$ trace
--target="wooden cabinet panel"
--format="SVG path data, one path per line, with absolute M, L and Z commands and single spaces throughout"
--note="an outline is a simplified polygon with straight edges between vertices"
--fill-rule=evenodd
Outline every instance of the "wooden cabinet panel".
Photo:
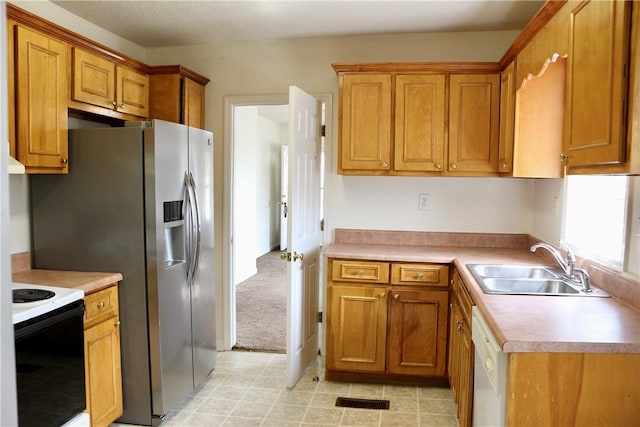
M 73 76 L 72 99 L 78 101 L 102 107 L 111 109 L 115 107 L 115 71 L 116 67 L 114 63 L 102 58 L 77 48 L 73 48 Z
M 512 172 L 513 166 L 514 127 L 515 125 L 515 97 L 516 93 L 515 76 L 515 70 L 516 66 L 514 61 L 501 73 L 500 94 L 500 127 L 499 140 L 498 163 L 498 171 L 501 173 L 508 173 Z
M 78 101 L 71 106 L 94 113 L 105 114 L 112 112 L 139 117 L 147 118 L 149 114 L 149 78 L 145 75 L 128 68 L 119 65 L 107 59 L 75 47 L 73 51 L 73 85 L 71 93 L 71 101 Z M 101 107 L 95 110 L 88 106 Z
M 368 261 L 352 260 L 334 260 L 332 264 L 332 280 L 337 281 L 343 281 L 367 283 L 388 283 L 389 279 L 389 263 Z
M 441 376 L 445 374 L 446 360 L 448 291 L 400 290 L 392 289 L 391 293 L 389 321 L 389 335 L 388 372 L 396 374 L 427 375 Z
M 205 94 L 205 87 L 197 83 L 190 79 L 185 78 L 183 83 L 184 85 L 184 124 L 193 127 L 204 129 Z
M 506 401 L 506 425 L 515 427 L 526 425 L 585 426 L 636 426 L 640 417 L 640 382 L 640 357 L 636 354 L 596 353 L 509 353 Z M 535 395 L 531 395 L 531 390 L 535 390 Z
M 87 409 L 90 416 L 92 427 L 107 427 L 123 414 L 121 361 L 120 350 L 120 329 L 117 285 L 115 284 L 102 290 L 86 295 L 85 300 L 84 336 L 85 342 L 85 374 Z
M 473 303 L 464 284 L 456 270 L 452 276 L 452 292 L 450 308 L 449 339 L 448 375 L 455 403 L 459 426 L 471 427 L 472 423 L 473 397 L 474 355 L 474 349 L 471 334 L 471 307 Z
M 564 153 L 568 155 L 569 172 L 572 168 L 597 165 L 612 165 L 624 163 L 626 150 L 625 140 L 627 92 L 628 88 L 627 75 L 629 44 L 631 2 L 623 1 L 582 1 L 570 3 L 571 10 L 570 21 L 570 50 L 568 60 L 568 89 L 567 93 L 568 137 Z
M 362 173 L 366 171 L 370 174 L 387 174 L 390 169 L 391 125 L 392 100 L 391 89 L 391 74 L 345 74 L 340 77 L 341 81 L 340 96 L 340 141 L 338 173 Z
M 330 286 L 329 291 L 330 306 L 328 324 L 328 355 L 326 363 L 328 369 L 367 372 L 385 372 L 387 312 L 387 287 Z
M 151 119 L 160 119 L 185 124 L 189 126 L 204 129 L 205 111 L 205 86 L 210 80 L 181 66 L 175 66 L 160 66 L 151 68 L 149 102 L 149 114 Z
M 67 173 L 68 169 L 67 105 L 68 93 L 67 64 L 67 44 L 17 24 L 15 30 L 16 57 L 14 59 L 15 71 L 15 84 L 17 157 L 25 166 L 28 173 Z
M 117 317 L 112 317 L 105 321 L 85 330 L 85 376 L 87 395 L 87 410 L 90 415 L 92 427 L 107 426 L 121 416 L 123 411 L 122 394 L 119 327 Z
M 148 117 L 149 113 L 149 78 L 145 75 L 141 74 L 129 69 L 117 65 L 116 70 L 116 111 L 123 113 L 130 114 L 142 117 Z
M 392 263 L 391 283 L 395 285 L 401 285 L 405 284 L 412 285 L 430 285 L 447 287 L 449 282 L 449 268 L 445 265 L 423 264 L 415 264 L 409 263 L 405 264 L 397 263 Z
M 500 76 L 496 74 L 455 74 L 450 77 L 449 137 L 449 159 L 447 171 L 459 173 L 470 172 L 498 172 L 499 124 Z
M 443 170 L 445 139 L 445 75 L 419 75 L 397 75 L 395 79 L 395 114 L 394 171 L 402 171 L 439 172 Z

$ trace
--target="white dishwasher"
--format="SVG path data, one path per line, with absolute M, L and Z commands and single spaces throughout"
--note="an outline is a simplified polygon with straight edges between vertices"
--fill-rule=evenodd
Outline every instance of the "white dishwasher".
M 505 425 L 505 405 L 507 362 L 506 355 L 498 344 L 477 307 L 472 306 L 472 338 L 475 348 L 473 414 L 473 427 L 500 427 Z

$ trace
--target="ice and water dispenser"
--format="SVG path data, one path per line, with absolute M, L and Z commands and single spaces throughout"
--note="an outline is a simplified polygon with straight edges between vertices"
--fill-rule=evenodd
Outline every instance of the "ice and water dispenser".
M 185 239 L 184 228 L 183 205 L 183 200 L 177 201 L 163 202 L 164 244 L 165 248 L 164 255 L 164 267 L 168 268 L 181 263 L 185 263 Z

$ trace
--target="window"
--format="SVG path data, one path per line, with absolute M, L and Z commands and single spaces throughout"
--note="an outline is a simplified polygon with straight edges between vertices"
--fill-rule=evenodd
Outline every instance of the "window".
M 623 269 L 629 181 L 627 176 L 569 176 L 565 181 L 565 203 L 563 233 L 563 239 L 577 255 L 598 261 L 619 270 Z

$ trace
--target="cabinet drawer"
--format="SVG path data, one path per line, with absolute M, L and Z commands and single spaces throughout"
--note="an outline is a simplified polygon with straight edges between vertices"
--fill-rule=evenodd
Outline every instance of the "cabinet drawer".
M 113 286 L 85 296 L 85 326 L 89 325 L 93 322 L 105 316 L 110 316 L 118 314 L 118 291 L 117 286 Z
M 394 263 L 392 266 L 391 283 L 397 285 L 418 285 L 439 286 L 448 287 L 449 278 L 449 266 L 429 264 L 404 264 Z
M 382 262 L 354 261 L 348 260 L 334 260 L 332 268 L 332 280 L 336 281 L 380 283 L 388 283 L 389 279 L 389 264 Z

